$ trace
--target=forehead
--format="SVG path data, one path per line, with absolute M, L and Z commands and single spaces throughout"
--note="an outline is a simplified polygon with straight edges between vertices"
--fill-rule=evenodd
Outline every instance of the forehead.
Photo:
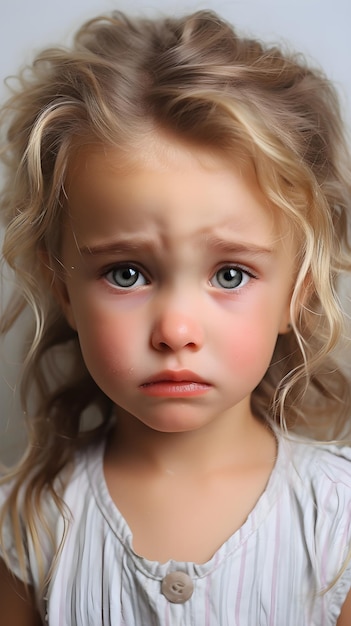
M 69 161 L 68 171 L 66 177 L 66 188 L 74 190 L 74 186 L 83 178 L 89 178 L 96 175 L 111 175 L 119 177 L 120 181 L 136 174 L 144 173 L 149 175 L 155 171 L 166 174 L 172 173 L 176 175 L 186 169 L 197 170 L 205 170 L 212 173 L 218 173 L 223 169 L 240 170 L 245 175 L 253 175 L 253 169 L 248 159 L 234 152 L 231 160 L 218 150 L 199 146 L 156 132 L 154 132 L 127 146 L 123 145 L 118 146 L 95 143 L 75 148 Z
M 113 231 L 122 230 L 130 232 L 147 230 L 153 224 L 162 232 L 167 229 L 184 237 L 198 230 L 204 234 L 214 229 L 223 230 L 230 229 L 243 236 L 249 234 L 259 239 L 263 234 L 273 240 L 280 236 L 282 231 L 278 226 L 277 211 L 268 201 L 258 186 L 253 165 L 248 160 L 237 154 L 231 162 L 227 157 L 208 149 L 192 146 L 165 136 L 154 134 L 126 150 L 109 146 L 93 145 L 79 149 L 71 160 L 65 185 L 69 222 L 79 240 L 109 237 Z

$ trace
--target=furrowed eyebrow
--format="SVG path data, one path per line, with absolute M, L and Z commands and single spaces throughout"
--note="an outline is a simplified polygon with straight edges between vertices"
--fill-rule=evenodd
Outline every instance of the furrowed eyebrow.
M 123 239 L 90 246 L 86 245 L 79 247 L 79 252 L 84 256 L 95 256 L 122 253 L 134 252 L 138 250 L 151 250 L 157 245 L 155 241 L 140 237 L 142 238 Z M 274 254 L 274 248 L 265 247 L 252 243 L 240 242 L 222 238 L 214 235 L 201 236 L 200 246 L 220 252 L 230 254 L 244 254 L 256 256 L 268 256 Z
M 260 246 L 256 244 L 243 242 L 238 242 L 225 239 L 212 235 L 208 235 L 203 240 L 203 244 L 218 251 L 225 253 L 232 253 L 256 255 L 260 256 L 263 255 L 268 256 L 274 254 L 275 251 L 274 248 Z
M 153 245 L 150 240 L 140 239 L 135 239 L 131 240 L 119 240 L 91 246 L 87 245 L 83 246 L 79 248 L 80 253 L 84 256 L 89 256 L 94 255 L 94 256 L 111 254 L 115 253 L 126 252 L 130 252 L 138 250 L 142 248 L 145 249 L 150 249 Z

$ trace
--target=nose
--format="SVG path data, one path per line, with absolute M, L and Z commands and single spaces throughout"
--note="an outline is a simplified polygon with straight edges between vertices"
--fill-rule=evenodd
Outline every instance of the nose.
M 152 331 L 151 343 L 154 348 L 159 351 L 171 351 L 176 352 L 186 348 L 195 351 L 199 350 L 203 345 L 204 335 L 201 323 L 197 315 L 179 311 L 172 311 L 168 310 L 162 312 L 158 317 Z

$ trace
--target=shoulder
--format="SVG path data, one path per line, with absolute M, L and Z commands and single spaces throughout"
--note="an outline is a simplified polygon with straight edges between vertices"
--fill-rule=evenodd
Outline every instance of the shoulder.
M 351 448 L 345 446 L 341 447 L 335 445 L 314 443 L 299 439 L 291 440 L 282 439 L 279 444 L 281 448 L 281 454 L 283 461 L 280 466 L 286 471 L 288 485 L 292 496 L 299 500 L 302 506 L 306 507 L 306 512 L 310 507 L 316 517 L 320 511 L 330 517 L 330 521 L 337 519 L 344 524 L 350 523 L 351 517 Z
M 28 483 L 24 483 L 20 488 L 17 499 L 17 508 L 10 513 L 7 509 L 6 503 L 13 489 L 14 481 L 8 481 L 0 486 L 0 513 L 4 513 L 0 518 L 0 556 L 5 559 L 12 572 L 20 579 L 36 587 L 39 581 L 39 573 L 42 565 L 47 575 L 51 567 L 62 540 L 71 521 L 75 516 L 76 509 L 79 510 L 80 502 L 88 490 L 87 463 L 87 458 L 98 454 L 99 448 L 94 452 L 90 450 L 77 453 L 71 463 L 62 470 L 55 480 L 54 493 L 47 490 L 43 491 L 37 510 L 33 511 L 34 531 L 30 531 L 27 521 L 25 499 Z M 40 564 L 38 558 L 38 554 L 33 537 L 40 537 Z M 58 505 L 58 501 L 62 501 L 62 511 Z
M 323 445 L 299 440 L 282 440 L 283 456 L 286 472 L 285 477 L 295 525 L 299 527 L 302 534 L 314 568 L 318 574 L 321 589 L 332 583 L 333 578 L 338 576 L 349 557 L 351 542 L 351 448 L 327 444 Z
M 316 496 L 320 491 L 324 493 L 327 486 L 332 490 L 338 487 L 345 492 L 345 496 L 351 496 L 350 490 L 351 486 L 351 448 L 346 446 L 339 446 L 332 444 L 322 444 L 300 439 L 283 440 L 279 443 L 283 448 L 283 455 L 290 468 L 292 478 L 294 483 L 298 485 L 302 481 L 305 489 L 313 489 Z
M 294 563 L 299 562 L 303 563 L 305 574 L 309 579 L 310 588 L 316 590 L 316 597 L 329 619 L 328 623 L 336 624 L 342 606 L 351 587 L 351 453 L 350 447 L 316 443 L 298 439 L 279 437 L 280 461 L 277 467 L 279 474 L 280 504 L 280 516 L 286 532 L 285 552 L 292 552 Z
M 327 558 L 330 565 L 330 571 L 338 571 L 347 556 L 351 543 L 351 449 L 347 447 L 340 447 L 335 445 L 314 443 L 298 439 L 286 439 L 282 438 L 279 442 L 280 450 L 280 485 L 285 494 L 285 501 L 290 510 L 291 522 L 296 530 L 302 533 L 310 542 L 309 549 L 316 559 L 316 563 L 324 563 Z

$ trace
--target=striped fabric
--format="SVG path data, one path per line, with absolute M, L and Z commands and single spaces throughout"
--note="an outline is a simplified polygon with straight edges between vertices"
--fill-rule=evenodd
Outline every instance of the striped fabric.
M 148 561 L 133 553 L 131 532 L 110 497 L 103 476 L 103 445 L 96 448 L 77 460 L 73 477 L 66 491 L 65 499 L 72 513 L 72 523 L 45 601 L 40 601 L 42 611 L 51 626 L 331 626 L 335 624 L 345 597 L 351 586 L 351 565 L 345 568 L 330 591 L 320 594 L 341 570 L 348 552 L 351 534 L 351 450 L 332 446 L 318 447 L 301 442 L 289 442 L 279 437 L 279 451 L 277 461 L 266 489 L 244 524 L 218 551 L 208 563 L 200 565 L 170 561 L 166 565 Z M 172 604 L 161 592 L 161 583 L 166 573 L 180 570 L 190 575 L 195 588 L 190 599 L 181 604 Z M 29 551 L 29 577 L 36 579 L 36 565 Z M 43 551 L 48 567 L 52 558 L 43 544 Z M 59 537 L 62 529 L 60 520 L 53 519 Z M 13 569 L 18 575 L 18 567 L 13 553 Z M 8 537 L 11 550 L 10 531 Z

